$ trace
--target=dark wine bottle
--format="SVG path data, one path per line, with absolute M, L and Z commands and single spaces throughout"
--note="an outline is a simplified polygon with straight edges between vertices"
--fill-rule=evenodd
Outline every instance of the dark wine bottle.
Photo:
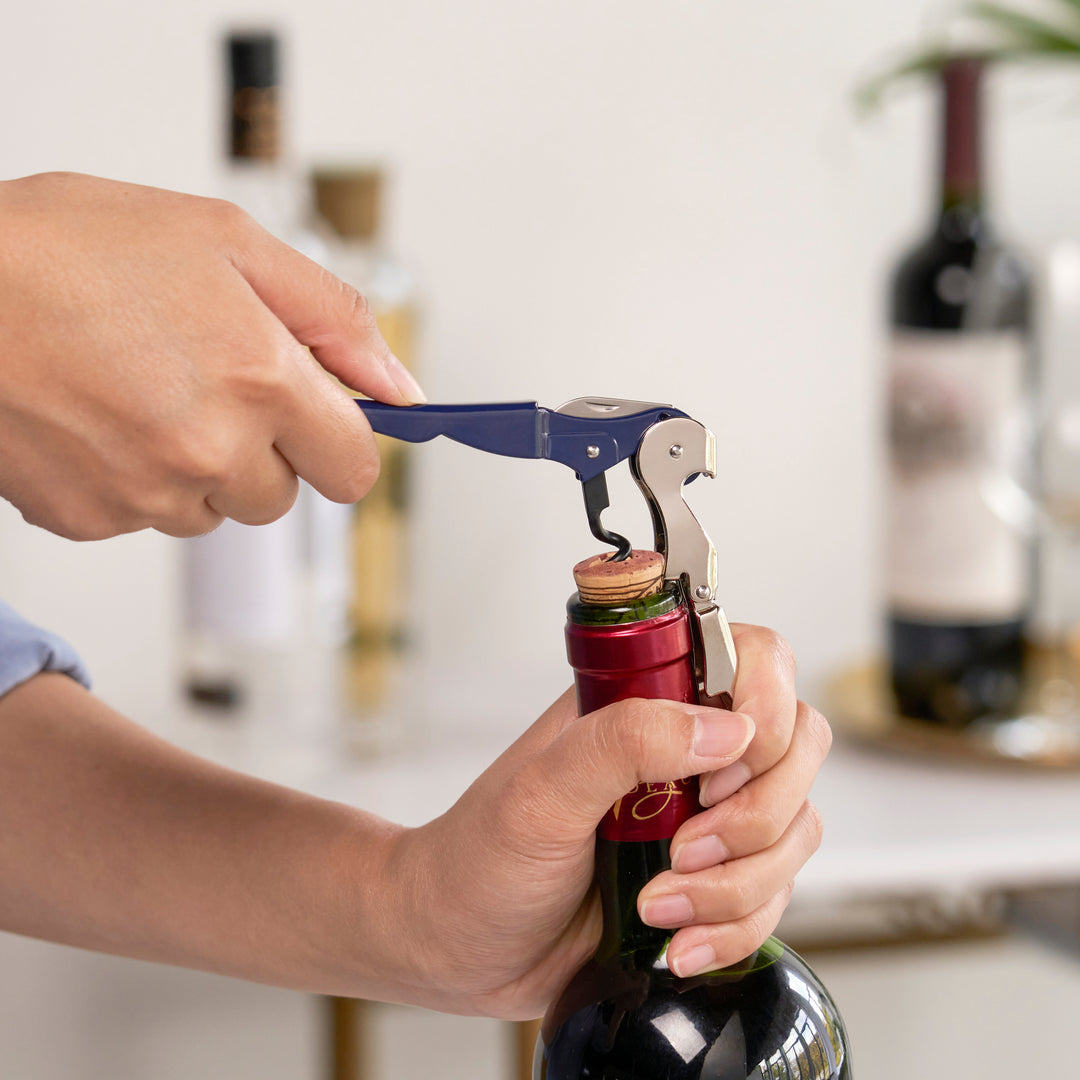
M 600 947 L 547 1011 L 535 1054 L 534 1080 L 849 1080 L 852 1074 L 847 1040 L 840 1015 L 825 988 L 801 958 L 773 937 L 739 965 L 687 978 L 676 977 L 665 962 L 671 931 L 645 925 L 637 913 L 637 894 L 655 874 L 670 868 L 670 842 L 679 825 L 699 809 L 697 779 L 640 785 L 609 811 L 597 831 L 596 878 L 602 899 L 603 929 Z M 568 602 L 567 645 L 582 714 L 628 696 L 697 701 L 697 684 L 688 611 L 679 586 L 669 584 L 652 594 L 629 600 L 587 603 L 576 593 Z
M 940 206 L 930 235 L 902 259 L 893 278 L 891 297 L 892 334 L 888 410 L 890 477 L 888 509 L 888 651 L 897 706 L 903 715 L 957 727 L 981 717 L 1008 715 L 1017 705 L 1022 683 L 1023 637 L 1033 595 L 1034 558 L 1022 492 L 1032 465 L 1031 411 L 1035 379 L 1031 332 L 1032 303 L 1029 276 L 1020 258 L 994 235 L 984 204 L 980 136 L 980 94 L 983 66 L 978 59 L 961 58 L 947 64 L 942 71 L 942 172 Z

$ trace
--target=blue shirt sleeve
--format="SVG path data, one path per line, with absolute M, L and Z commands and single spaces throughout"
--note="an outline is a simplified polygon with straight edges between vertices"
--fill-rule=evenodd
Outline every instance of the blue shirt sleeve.
M 20 616 L 8 605 L 0 601 L 0 695 L 41 672 L 59 672 L 68 675 L 86 687 L 90 687 L 89 674 L 73 648 L 55 634 L 31 624 Z

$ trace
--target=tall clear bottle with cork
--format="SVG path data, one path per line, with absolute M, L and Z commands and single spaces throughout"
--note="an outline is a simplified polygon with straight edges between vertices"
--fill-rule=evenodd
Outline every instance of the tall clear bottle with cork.
M 348 607 L 348 641 L 345 654 L 345 710 L 348 716 L 346 738 L 353 752 L 367 756 L 392 749 L 406 734 L 407 726 L 398 715 L 404 690 L 403 663 L 409 646 L 408 585 L 404 567 L 408 564 L 411 446 L 407 443 L 376 435 L 380 456 L 380 476 L 374 487 L 353 510 L 349 531 L 350 589 Z M 385 180 L 379 168 L 316 168 L 312 177 L 317 211 L 327 230 L 327 265 L 338 276 L 356 287 L 370 302 L 381 333 L 393 352 L 410 371 L 416 372 L 416 293 L 413 275 L 380 243 L 380 212 Z
M 312 701 L 309 691 L 321 681 L 305 676 L 316 640 L 344 637 L 347 509 L 330 504 L 302 481 L 296 505 L 277 522 L 255 527 L 227 520 L 211 534 L 184 542 L 182 568 L 186 653 L 183 660 L 183 687 L 187 701 L 201 712 L 237 720 L 249 716 L 294 738 L 326 733 L 334 702 Z M 288 167 L 283 153 L 280 44 L 276 33 L 261 31 L 228 34 L 224 42 L 226 77 L 226 164 L 217 193 L 244 208 L 269 232 L 321 262 L 326 253 L 316 233 L 304 225 L 310 213 L 304 180 Z

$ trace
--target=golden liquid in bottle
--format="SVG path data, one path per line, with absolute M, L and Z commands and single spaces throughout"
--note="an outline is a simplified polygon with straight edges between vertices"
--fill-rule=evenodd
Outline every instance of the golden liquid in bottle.
M 410 491 L 409 476 L 412 446 L 407 443 L 376 434 L 380 460 L 380 476 L 371 491 L 354 508 L 349 540 L 352 569 L 349 608 L 350 635 L 347 647 L 346 684 L 347 699 L 356 718 L 351 736 L 358 749 L 377 750 L 364 743 L 379 741 L 376 731 L 364 732 L 365 720 L 387 709 L 399 684 L 404 657 L 408 644 L 406 569 Z M 415 312 L 410 305 L 375 310 L 379 329 L 393 352 L 410 371 L 414 371 Z

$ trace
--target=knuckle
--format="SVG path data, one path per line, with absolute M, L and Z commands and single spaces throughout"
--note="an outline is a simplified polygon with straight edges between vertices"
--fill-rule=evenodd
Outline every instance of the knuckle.
M 636 783 L 668 781 L 687 775 L 691 768 L 689 760 L 689 739 L 680 733 L 680 722 L 686 723 L 686 718 L 672 702 L 643 698 L 628 698 L 612 704 L 594 714 L 594 733 L 589 752 L 598 768 L 610 771 L 615 762 L 630 790 Z
M 188 515 L 183 500 L 176 491 L 163 485 L 142 485 L 132 496 L 133 509 L 140 521 L 149 527 L 157 527 L 164 523 L 183 521 Z
M 227 482 L 233 472 L 233 450 L 218 430 L 198 430 L 189 428 L 175 432 L 172 438 L 160 444 L 159 452 L 167 474 L 179 477 L 184 481 L 215 485 Z
M 753 882 L 745 874 L 734 873 L 723 876 L 718 889 L 718 899 L 722 899 L 722 907 L 728 914 L 729 919 L 741 919 L 749 916 L 759 904 L 760 900 L 755 894 Z
M 807 800 L 801 809 L 800 818 L 802 824 L 810 841 L 811 851 L 816 851 L 820 846 L 824 832 L 824 821 L 820 811 L 815 804 Z
M 63 512 L 54 519 L 24 515 L 25 520 L 30 524 L 45 528 L 63 538 L 74 542 L 90 542 L 108 539 L 126 530 L 111 519 L 110 515 L 94 507 L 86 506 L 80 510 Z
M 809 735 L 823 758 L 828 754 L 833 742 L 833 734 L 831 726 L 825 716 L 815 708 L 800 702 L 800 717 Z
M 295 474 L 283 484 L 277 484 L 272 491 L 265 491 L 249 505 L 238 509 L 232 516 L 240 523 L 255 526 L 262 526 L 278 520 L 290 511 L 294 505 L 299 493 L 299 482 Z
M 289 347 L 276 347 L 271 341 L 265 348 L 258 348 L 233 353 L 226 368 L 218 376 L 216 389 L 224 403 L 244 417 L 249 418 L 275 414 L 282 402 L 287 399 L 290 386 L 297 373 L 295 358 L 289 355 Z
M 784 833 L 787 823 L 781 821 L 777 810 L 770 803 L 744 796 L 740 801 L 734 825 L 744 839 L 744 843 L 752 850 L 761 850 L 775 844 Z
M 377 322 L 373 307 L 367 297 L 352 285 L 339 280 L 338 286 L 342 293 L 347 307 L 349 320 L 354 324 L 367 329 L 373 329 L 377 327 Z
M 789 903 L 795 883 L 791 881 L 766 903 L 748 915 L 741 921 L 739 929 L 742 936 L 741 946 L 744 950 L 744 955 L 748 955 L 761 946 L 776 929 L 782 915 Z
M 793 648 L 786 639 L 774 630 L 767 629 L 768 643 L 770 651 L 778 667 L 789 670 L 794 674 L 797 670 L 797 662 Z
M 600 750 L 606 753 L 613 751 L 624 757 L 629 748 L 635 766 L 640 769 L 649 758 L 655 729 L 655 703 L 642 698 L 628 698 L 615 703 L 604 710 L 604 721 L 598 729 L 598 737 L 601 743 Z
M 256 224 L 251 215 L 236 204 L 221 198 L 203 198 L 201 202 L 201 209 L 210 228 L 227 236 L 233 237 L 242 236 L 250 232 Z
M 761 908 L 747 916 L 743 921 L 742 931 L 744 935 L 744 947 L 747 954 L 751 953 L 762 945 L 775 927 L 776 922 L 766 908 Z
M 341 502 L 350 503 L 356 503 L 363 499 L 374 486 L 379 477 L 380 466 L 377 458 L 371 461 L 362 461 L 357 463 L 346 476 L 342 476 Z
M 182 539 L 187 539 L 205 535 L 217 528 L 224 520 L 223 515 L 207 511 L 204 506 L 205 512 L 198 514 L 190 513 L 182 515 L 177 515 L 154 523 L 153 527 L 166 535 Z
M 328 410 L 328 423 L 332 423 L 341 443 L 354 446 L 339 474 L 333 477 L 333 488 L 323 493 L 338 502 L 353 503 L 360 501 L 372 489 L 382 473 L 382 461 L 379 444 L 360 412 L 349 399 L 341 406 L 335 398 L 333 414 Z M 408 490 L 408 477 L 399 454 L 395 453 L 388 460 L 385 482 L 392 498 L 398 498 Z

